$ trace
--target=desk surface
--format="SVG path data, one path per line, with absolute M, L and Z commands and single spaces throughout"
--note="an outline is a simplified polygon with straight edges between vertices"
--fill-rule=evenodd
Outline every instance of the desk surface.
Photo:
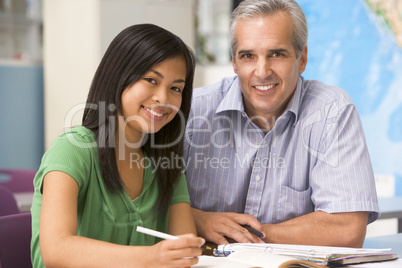
M 400 259 L 396 261 L 381 263 L 382 267 L 402 267 L 402 232 L 394 235 L 383 236 L 366 238 L 363 247 L 366 248 L 392 248 L 392 252 L 397 253 Z M 379 198 L 379 205 L 381 213 L 380 219 L 395 218 L 402 219 L 402 197 L 393 197 L 389 198 Z M 205 268 L 208 267 L 217 267 L 224 268 L 222 267 L 237 268 L 232 265 L 226 263 L 223 259 L 206 256 L 202 256 L 199 263 L 195 267 Z M 15 195 L 19 207 L 22 212 L 29 211 L 32 203 L 33 193 L 16 193 Z M 375 263 L 371 263 L 370 264 L 352 265 L 356 268 L 362 267 L 380 267 L 375 265 Z M 351 265 L 346 267 L 352 267 Z
M 399 259 L 392 261 L 379 262 L 359 264 L 342 266 L 342 267 L 347 268 L 398 268 L 402 267 L 402 232 L 394 235 L 374 237 L 367 238 L 364 243 L 364 248 L 376 248 L 380 249 L 387 248 L 392 248 L 392 252 L 397 253 L 399 258 Z M 246 268 L 251 267 L 248 265 L 231 262 L 224 257 L 220 257 L 206 256 L 204 255 L 199 258 L 199 263 L 192 267 L 203 268 Z
M 402 218 L 402 196 L 398 196 L 396 197 L 382 198 L 378 198 L 379 207 L 381 212 L 380 219 L 397 218 Z
M 34 193 L 32 192 L 23 192 L 19 193 L 14 193 L 14 196 L 17 202 L 17 204 L 21 212 L 29 212 L 31 207 Z
M 383 236 L 373 237 L 366 238 L 364 242 L 363 248 L 392 248 L 391 252 L 397 253 L 400 258 L 402 258 L 402 233 L 398 233 L 398 234 Z

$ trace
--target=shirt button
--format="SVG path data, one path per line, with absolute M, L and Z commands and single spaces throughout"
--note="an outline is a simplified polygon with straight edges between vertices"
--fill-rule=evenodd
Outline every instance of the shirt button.
M 261 179 L 261 178 L 258 174 L 255 178 L 256 181 L 260 181 Z

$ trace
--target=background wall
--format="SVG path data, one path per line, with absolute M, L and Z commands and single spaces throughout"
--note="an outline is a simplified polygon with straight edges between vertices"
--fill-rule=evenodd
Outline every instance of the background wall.
M 316 79 L 343 88 L 350 96 L 358 109 L 363 125 L 376 179 L 377 194 L 381 197 L 402 196 L 402 37 L 402 1 L 376 0 L 323 0 L 319 1 L 309 0 L 297 0 L 306 14 L 309 27 L 309 44 L 307 69 L 302 75 L 308 79 Z M 376 221 L 368 226 L 367 236 L 385 235 L 397 232 L 397 221 L 393 219 Z
M 81 123 L 83 102 L 85 103 L 91 81 L 97 66 L 101 58 L 112 39 L 122 30 L 131 25 L 139 23 L 151 23 L 159 25 L 180 36 L 190 47 L 194 49 L 194 0 L 170 0 L 166 1 L 154 0 L 44 0 L 44 49 L 45 91 L 45 149 L 49 148 L 53 140 L 67 128 Z
M 132 24 L 148 22 L 158 24 L 179 35 L 190 47 L 199 52 L 198 41 L 208 41 L 204 53 L 215 55 L 215 61 L 200 62 L 196 68 L 195 87 L 216 82 L 225 76 L 233 75 L 232 67 L 224 46 L 229 20 L 230 0 L 43 0 L 44 48 L 44 66 L 32 64 L 26 65 L 0 64 L 0 124 L 3 128 L 0 132 L 0 167 L 14 167 L 37 168 L 43 153 L 65 128 L 80 124 L 82 112 L 81 104 L 85 102 L 91 80 L 101 57 L 114 36 L 124 28 Z M 345 89 L 354 101 L 361 116 L 375 173 L 378 192 L 380 196 L 402 195 L 402 30 L 402 1 L 374 0 L 296 0 L 305 11 L 309 26 L 309 44 L 308 63 L 304 78 L 316 79 Z M 0 58 L 4 56 L 4 51 L 19 47 L 4 41 L 7 20 L 1 14 L 5 7 L 4 3 L 18 3 L 14 1 L 0 1 Z M 29 23 L 34 22 L 36 32 L 40 22 L 35 20 L 42 8 L 37 4 L 33 12 L 29 12 Z M 30 54 L 18 50 L 15 56 L 23 58 Z M 392 231 L 396 228 L 382 227 L 376 230 Z M 202 10 L 194 10 L 195 3 L 202 4 Z M 195 24 L 198 18 L 199 28 L 197 32 Z M 30 4 L 43 2 L 30 0 Z M 16 22 L 21 23 L 20 17 Z
M 213 55 L 215 61 L 198 63 L 195 80 L 195 86 L 200 86 L 218 81 L 221 77 L 234 74 L 225 47 L 229 20 L 230 0 L 70 0 L 43 0 L 44 35 L 45 105 L 45 150 L 49 147 L 54 138 L 69 126 L 79 124 L 82 112 L 77 106 L 85 101 L 90 83 L 97 64 L 113 37 L 121 30 L 131 24 L 147 22 L 158 24 L 178 34 L 198 53 L 200 40 L 206 42 L 205 53 Z M 346 0 L 330 1 L 297 0 L 307 15 L 310 36 L 307 71 L 303 74 L 307 79 L 318 79 L 329 84 L 344 88 L 355 102 L 361 116 L 375 172 L 383 189 L 390 195 L 402 195 L 402 166 L 400 162 L 402 151 L 402 94 L 400 88 L 402 81 L 402 24 L 400 16 L 402 5 L 402 1 L 366 0 Z M 13 1 L 0 1 L 0 60 L 10 51 L 21 48 L 19 42 L 21 35 L 17 35 L 15 40 L 7 38 L 10 29 L 21 31 L 21 25 L 37 25 L 30 28 L 36 33 L 39 29 L 42 1 L 31 1 L 31 9 L 23 5 L 8 5 L 4 3 L 18 3 Z M 24 68 L 15 73 L 19 66 L 5 65 L 0 74 L 4 78 L 0 88 L 3 99 L 18 91 L 15 87 L 30 78 L 23 78 L 27 72 Z M 12 57 L 27 58 L 39 57 L 41 51 L 30 48 L 26 51 L 14 51 Z M 26 13 L 25 21 L 19 17 L 14 20 L 7 15 L 7 6 L 16 11 L 18 15 Z M 31 38 L 29 43 L 38 47 L 38 40 Z M 7 27 L 10 21 L 14 23 L 13 27 Z M 42 75 L 29 66 L 36 75 Z M 197 3 L 200 10 L 194 10 Z M 43 95 L 36 95 L 39 100 Z
M 42 56 L 41 31 L 41 6 L 38 0 L 26 0 L 30 3 L 20 0 L 0 0 L 0 168 L 38 168 L 44 149 L 43 129 L 44 125 L 43 112 L 43 67 L 41 61 Z
M 43 96 L 43 67 L 40 65 L 4 65 L 0 64 L 0 124 L 1 128 L 0 135 L 0 167 L 5 168 L 26 168 L 37 169 L 40 163 L 41 157 L 44 151 L 44 145 Z
M 307 68 L 303 75 L 306 79 L 316 79 L 343 88 L 350 96 L 355 103 L 361 117 L 374 170 L 377 177 L 377 186 L 382 189 L 381 194 L 390 196 L 402 194 L 402 59 L 402 1 L 374 0 L 339 0 L 335 1 L 327 0 L 318 1 L 308 0 L 297 0 L 306 13 L 309 29 L 309 47 Z

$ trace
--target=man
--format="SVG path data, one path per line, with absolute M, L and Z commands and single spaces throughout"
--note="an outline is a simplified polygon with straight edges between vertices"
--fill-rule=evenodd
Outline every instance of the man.
M 344 91 L 317 81 L 306 81 L 301 75 L 307 65 L 307 45 L 308 33 L 305 15 L 299 5 L 292 0 L 245 0 L 233 11 L 230 29 L 231 35 L 232 63 L 236 76 L 224 79 L 219 83 L 195 90 L 193 97 L 193 104 L 185 139 L 186 175 L 198 234 L 210 241 L 220 244 L 227 243 L 227 237 L 240 242 L 263 242 L 260 238 L 253 235 L 240 225 L 248 225 L 265 234 L 264 242 L 359 247 L 363 244 L 367 224 L 377 219 L 379 213 L 373 173 L 362 127 L 356 107 Z

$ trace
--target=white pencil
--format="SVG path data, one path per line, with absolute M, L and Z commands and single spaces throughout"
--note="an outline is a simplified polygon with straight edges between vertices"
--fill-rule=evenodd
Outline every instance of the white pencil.
M 144 227 L 138 226 L 137 225 L 136 231 L 139 232 L 153 236 L 163 239 L 173 240 L 175 239 L 179 239 L 179 237 L 178 237 L 164 233 L 150 229 Z

